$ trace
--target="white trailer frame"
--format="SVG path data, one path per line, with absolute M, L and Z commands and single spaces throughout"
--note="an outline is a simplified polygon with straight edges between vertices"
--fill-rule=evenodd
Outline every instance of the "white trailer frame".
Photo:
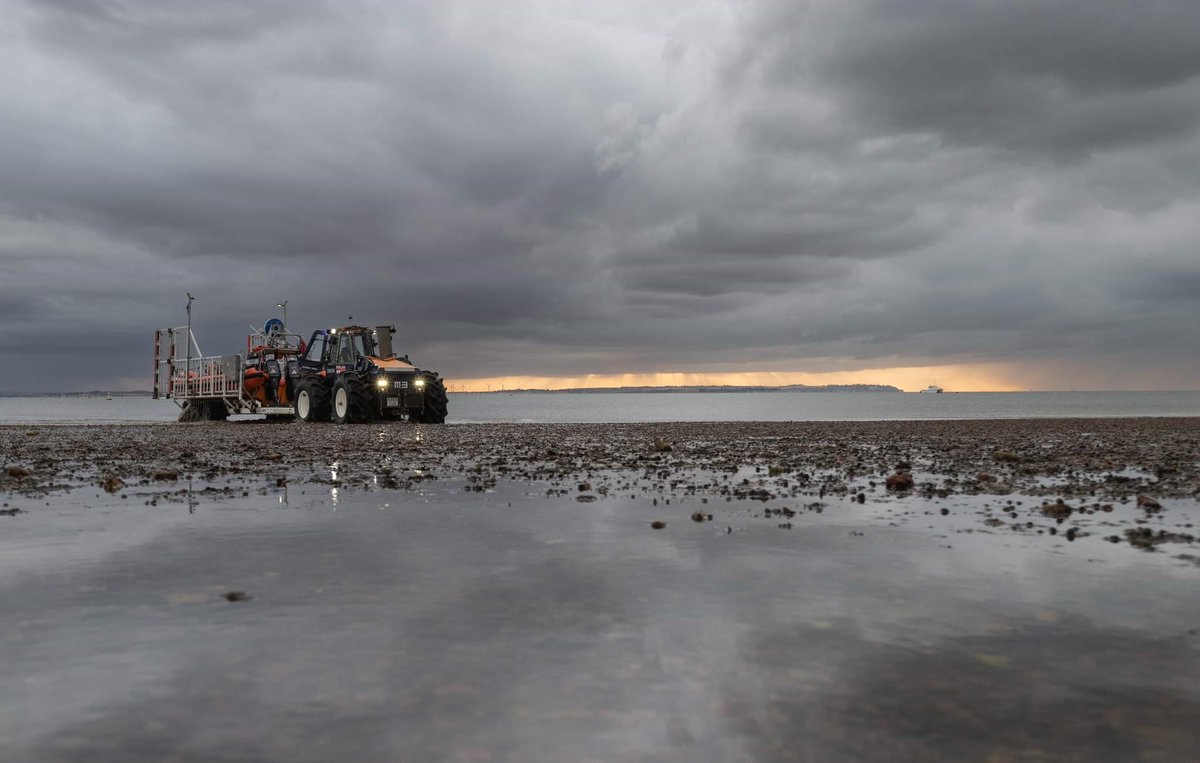
M 275 405 L 265 406 L 245 393 L 243 378 L 245 359 L 242 355 L 204 356 L 192 332 L 186 326 L 155 330 L 152 399 L 171 399 L 181 408 L 190 401 L 209 401 L 220 400 L 230 414 L 293 415 L 293 406 Z

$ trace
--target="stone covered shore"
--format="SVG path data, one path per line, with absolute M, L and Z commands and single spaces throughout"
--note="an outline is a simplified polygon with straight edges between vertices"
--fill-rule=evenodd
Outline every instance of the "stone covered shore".
M 35 509 L 53 495 L 89 488 L 154 501 L 201 488 L 213 497 L 284 484 L 329 483 L 344 489 L 410 489 L 429 480 L 460 481 L 464 489 L 484 491 L 503 481 L 521 482 L 549 495 L 575 494 L 583 502 L 619 495 L 762 501 L 764 508 L 784 514 L 831 500 L 874 501 L 912 495 L 936 502 L 967 496 L 996 498 L 980 516 L 989 526 L 1072 533 L 1072 520 L 1109 512 L 1110 540 L 1149 550 L 1163 542 L 1193 543 L 1190 521 L 1171 522 L 1171 505 L 1193 507 L 1200 492 L 1200 419 L 1190 418 L 870 422 L 411 425 L 403 423 L 349 426 L 260 423 L 0 427 L 0 487 L 8 514 Z M 1138 510 L 1113 514 L 1113 503 Z
M 128 483 L 176 476 L 197 479 L 315 469 L 339 461 L 345 474 L 378 473 L 378 468 L 425 470 L 513 479 L 547 479 L 596 472 L 689 471 L 701 469 L 727 473 L 754 464 L 807 482 L 819 477 L 829 492 L 862 478 L 884 479 L 899 470 L 914 474 L 915 488 L 1004 494 L 1016 492 L 1038 494 L 1048 478 L 1064 483 L 1057 493 L 1118 498 L 1146 489 L 1163 498 L 1200 496 L 1200 418 L 1146 418 L 1134 419 L 961 420 L 946 421 L 587 424 L 474 424 L 435 426 L 400 423 L 345 426 L 263 422 L 178 424 L 52 426 L 0 425 L 0 486 L 9 491 L 69 489 L 115 476 Z

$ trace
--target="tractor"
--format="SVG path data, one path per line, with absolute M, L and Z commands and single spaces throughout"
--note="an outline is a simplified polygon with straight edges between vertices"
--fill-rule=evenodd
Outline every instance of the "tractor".
M 307 422 L 332 420 L 338 423 L 363 422 L 380 419 L 407 419 L 419 423 L 441 424 L 446 421 L 448 401 L 444 383 L 436 373 L 422 370 L 413 365 L 407 356 L 397 356 L 392 349 L 393 326 L 364 327 L 346 326 L 339 328 L 315 331 L 302 354 L 297 358 L 291 397 L 294 402 L 295 417 Z

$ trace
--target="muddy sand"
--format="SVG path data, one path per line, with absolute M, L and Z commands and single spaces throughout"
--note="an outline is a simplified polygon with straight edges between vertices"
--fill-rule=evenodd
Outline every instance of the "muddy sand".
M 1200 579 L 1200 419 L 664 424 L 375 425 L 223 424 L 0 427 L 0 707 L 0 758 L 33 760 L 469 760 L 1188 760 L 1200 742 L 1200 608 L 1193 594 Z
M 328 484 L 341 490 L 404 489 L 428 479 L 460 479 L 467 490 L 488 490 L 501 481 L 523 484 L 544 483 L 546 495 L 579 493 L 585 503 L 612 494 L 625 495 L 792 503 L 772 509 L 799 510 L 828 498 L 849 496 L 863 502 L 879 495 L 908 495 L 943 501 L 954 496 L 992 496 L 983 515 L 987 527 L 1082 533 L 1084 525 L 1112 529 L 1119 539 L 1145 551 L 1167 542 L 1193 542 L 1190 523 L 1171 521 L 1170 500 L 1194 501 L 1200 494 L 1200 419 L 1178 419 L 764 423 L 595 424 L 484 424 L 441 427 L 399 424 L 342 427 L 252 422 L 179 425 L 0 426 L 0 490 L 11 496 L 9 513 L 36 506 L 35 498 L 95 487 L 158 501 L 201 490 L 214 497 L 290 483 Z M 1131 504 L 1142 511 L 1114 513 L 1115 504 Z

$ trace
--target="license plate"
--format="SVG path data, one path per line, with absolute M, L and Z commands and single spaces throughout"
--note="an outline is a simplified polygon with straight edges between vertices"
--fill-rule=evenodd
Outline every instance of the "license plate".
M 386 407 L 399 407 L 400 403 L 398 397 L 386 397 Z

